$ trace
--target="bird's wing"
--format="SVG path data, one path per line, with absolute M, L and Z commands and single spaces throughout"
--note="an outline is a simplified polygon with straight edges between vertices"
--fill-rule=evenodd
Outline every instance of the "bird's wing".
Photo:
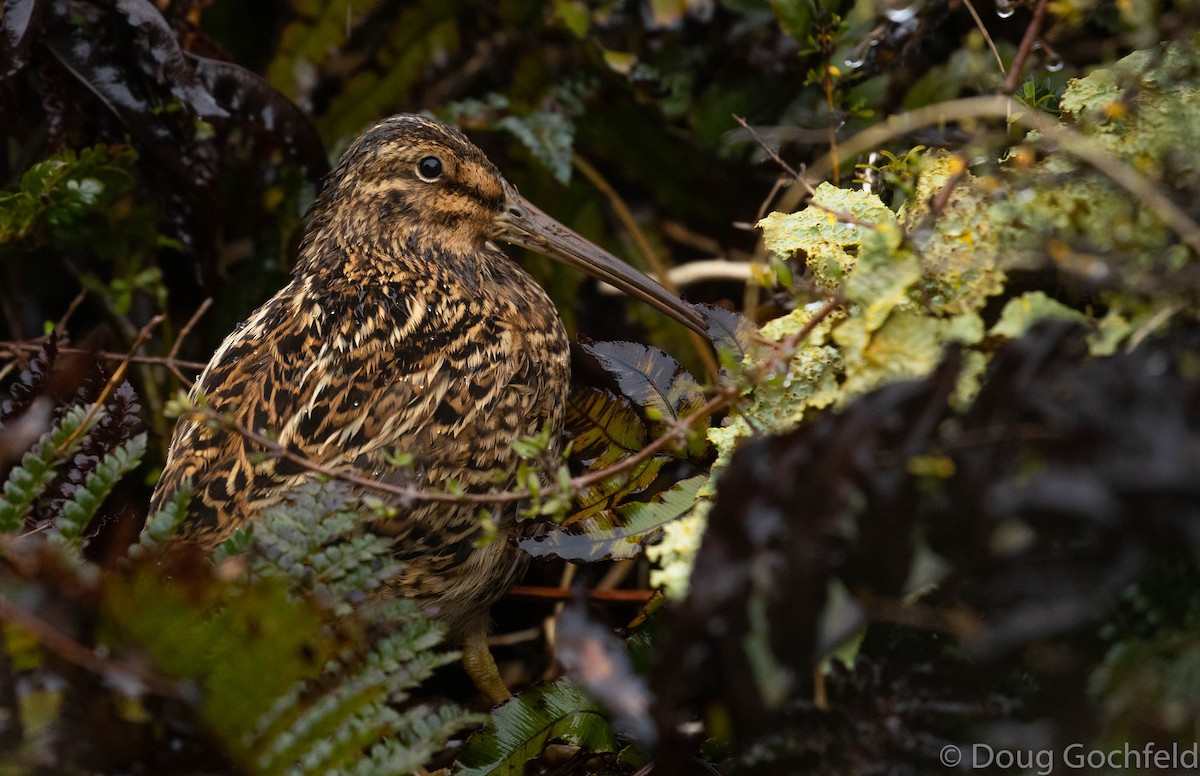
M 473 312 L 470 306 L 427 305 L 421 294 L 394 292 L 398 304 L 363 307 L 357 293 L 344 301 L 350 309 L 331 309 L 342 303 L 326 289 L 319 295 L 305 294 L 298 280 L 261 307 L 223 343 L 194 387 L 192 396 L 232 423 L 270 437 L 291 452 L 327 467 L 353 466 L 375 476 L 385 476 L 383 458 L 389 449 L 412 454 L 419 469 L 432 470 L 431 479 L 441 472 L 459 470 L 473 458 L 470 446 L 449 444 L 466 429 L 476 427 L 476 417 L 529 390 L 520 384 L 536 370 L 510 350 L 505 322 Z M 243 522 L 280 499 L 288 484 L 311 473 L 301 464 L 265 453 L 263 447 L 227 425 L 191 418 L 179 422 L 151 508 L 158 509 L 185 480 L 192 481 L 192 528 L 218 541 Z

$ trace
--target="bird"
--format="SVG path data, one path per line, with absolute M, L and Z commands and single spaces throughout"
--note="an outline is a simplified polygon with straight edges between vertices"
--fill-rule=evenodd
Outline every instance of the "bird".
M 286 457 L 267 455 L 238 426 L 272 437 L 280 447 L 328 469 L 345 469 L 376 480 L 437 488 L 454 479 L 466 493 L 482 493 L 513 484 L 519 463 L 513 442 L 548 430 L 550 453 L 560 451 L 569 380 L 569 339 L 554 304 L 538 283 L 496 243 L 505 242 L 572 265 L 647 303 L 703 336 L 704 316 L 662 286 L 550 217 L 520 195 L 488 158 L 459 130 L 420 114 L 399 114 L 378 122 L 354 141 L 328 176 L 308 212 L 290 281 L 227 336 L 193 385 L 189 396 L 232 422 L 215 424 L 187 412 L 178 419 L 151 503 L 152 514 L 186 484 L 192 496 L 181 537 L 210 550 L 318 475 Z M 501 537 L 484 543 L 476 505 L 418 501 L 394 505 L 396 516 L 371 523 L 369 530 L 387 536 L 404 570 L 387 585 L 387 594 L 412 599 L 447 626 L 448 639 L 462 645 L 464 666 L 477 687 L 495 703 L 510 697 L 486 644 L 492 605 L 518 580 L 526 557 L 509 537 L 517 530 L 514 514 L 501 517 Z M 409 465 L 399 466 L 396 451 L 406 454 Z

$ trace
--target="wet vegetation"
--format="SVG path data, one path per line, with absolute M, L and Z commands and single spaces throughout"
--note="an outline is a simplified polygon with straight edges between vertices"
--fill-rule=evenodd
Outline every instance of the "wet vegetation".
M 1200 722 L 1200 135 L 1200 5 L 1099 0 L 626 0 L 273 1 L 248 5 L 230 0 L 4 0 L 0 26 L 0 605 L 0 760 L 5 774 L 231 773 L 894 774 L 947 772 L 953 751 L 1053 752 L 1058 768 L 1070 743 L 1093 751 L 1191 748 Z M 377 119 L 398 111 L 426 111 L 467 131 L 533 203 L 696 301 L 708 322 L 708 341 L 537 256 L 515 256 L 551 293 L 576 340 L 566 457 L 550 455 L 545 437 L 522 441 L 516 489 L 495 496 L 518 504 L 532 571 L 495 609 L 496 659 L 517 697 L 491 710 L 468 683 L 441 626 L 411 604 L 374 595 L 403 565 L 365 523 L 387 515 L 389 495 L 326 476 L 208 555 L 173 540 L 189 511 L 186 490 L 154 515 L 147 508 L 176 416 L 207 411 L 184 393 L 223 337 L 286 279 L 307 209 L 339 151 Z M 509 541 L 484 507 L 479 541 Z M 252 429 L 269 457 L 272 429 Z

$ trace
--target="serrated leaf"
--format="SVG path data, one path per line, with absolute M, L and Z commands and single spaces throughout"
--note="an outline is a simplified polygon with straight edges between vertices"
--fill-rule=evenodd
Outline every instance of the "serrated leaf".
M 626 398 L 601 389 L 588 388 L 572 393 L 568 401 L 566 424 L 574 458 L 586 468 L 595 471 L 612 466 L 622 459 L 641 450 L 647 442 L 646 426 Z M 573 512 L 561 523 L 567 525 L 593 517 L 650 486 L 669 457 L 661 455 L 650 458 L 634 467 L 587 487 L 576 495 Z
M 628 342 L 597 342 L 581 345 L 582 350 L 596 360 L 600 367 L 612 376 L 620 390 L 646 418 L 657 433 L 665 432 L 672 423 L 696 411 L 704 404 L 705 398 L 700 385 L 678 362 L 659 348 Z M 688 455 L 701 456 L 708 445 L 706 441 L 695 435 L 689 442 Z
M 601 753 L 615 751 L 615 737 L 601 707 L 589 698 L 572 682 L 563 678 L 556 683 L 531 687 L 493 711 L 482 730 L 470 737 L 459 760 L 458 776 L 488 776 L 492 774 L 518 774 L 523 772 L 525 763 L 540 754 L 548 742 L 561 741 L 576 746 L 587 752 Z
M 694 305 L 704 317 L 709 339 L 717 350 L 727 352 L 732 360 L 739 363 L 754 346 L 758 328 L 754 323 L 741 314 L 715 305 L 700 304 Z
M 633 557 L 640 553 L 646 542 L 654 538 L 658 530 L 670 522 L 686 514 L 695 506 L 697 493 L 707 480 L 707 476 L 699 475 L 678 482 L 670 489 L 657 495 L 649 501 L 624 504 L 602 515 L 551 529 L 541 536 L 522 538 L 519 543 L 521 548 L 535 557 L 555 556 L 567 560 L 590 561 Z
M 575 510 L 562 521 L 561 525 L 565 526 L 596 517 L 602 512 L 612 509 L 622 501 L 648 488 L 653 484 L 664 464 L 670 460 L 667 456 L 657 455 L 647 459 L 629 469 L 618 473 L 584 489 L 577 494 L 575 500 Z
M 570 393 L 568 400 L 565 423 L 567 439 L 571 442 L 572 455 L 585 467 L 594 469 L 610 466 L 625 456 L 638 451 L 646 445 L 647 435 L 644 424 L 627 399 L 602 389 L 587 388 Z

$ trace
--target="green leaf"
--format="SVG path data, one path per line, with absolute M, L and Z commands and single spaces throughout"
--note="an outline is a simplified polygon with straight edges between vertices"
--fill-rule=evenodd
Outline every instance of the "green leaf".
M 590 561 L 633 557 L 640 554 L 645 543 L 653 539 L 657 531 L 672 521 L 690 512 L 695 505 L 698 492 L 707 480 L 706 475 L 698 475 L 678 482 L 668 490 L 653 497 L 650 501 L 624 504 L 598 516 L 551 529 L 539 536 L 522 538 L 519 543 L 522 548 L 535 557 L 555 556 L 567 560 Z
M 69 150 L 33 165 L 23 175 L 16 192 L 0 195 L 0 244 L 23 241 L 42 226 L 57 227 L 70 226 L 90 212 L 104 212 L 110 203 L 133 186 L 132 168 L 137 156 L 131 149 L 106 146 L 97 146 L 76 152 Z
M 86 432 L 96 420 L 95 415 L 89 419 L 85 428 L 83 425 L 89 409 L 83 406 L 74 406 L 23 456 L 19 465 L 13 468 L 4 484 L 0 502 L 0 531 L 11 532 L 20 528 L 33 503 L 57 476 L 55 466 L 72 455 L 82 442 Z
M 775 16 L 784 32 L 802 46 L 807 46 L 812 36 L 814 7 L 810 0 L 771 0 L 770 4 Z
M 139 537 L 138 544 L 131 548 L 131 556 L 137 556 L 161 546 L 175 536 L 187 517 L 192 488 L 191 478 L 185 480 L 177 490 L 169 496 L 169 500 L 162 508 L 148 518 Z
M 469 739 L 459 760 L 459 776 L 487 776 L 491 774 L 522 774 L 527 762 L 540 754 L 549 742 L 560 741 L 579 747 L 587 752 L 602 753 L 614 751 L 616 744 L 614 735 L 600 706 L 590 699 L 572 682 L 562 678 L 557 683 L 531 687 L 493 711 L 483 729 Z
M 496 126 L 509 132 L 528 148 L 536 160 L 548 168 L 561 184 L 570 182 L 575 128 L 571 119 L 557 112 L 545 111 L 535 111 L 524 116 L 505 116 L 496 122 Z

